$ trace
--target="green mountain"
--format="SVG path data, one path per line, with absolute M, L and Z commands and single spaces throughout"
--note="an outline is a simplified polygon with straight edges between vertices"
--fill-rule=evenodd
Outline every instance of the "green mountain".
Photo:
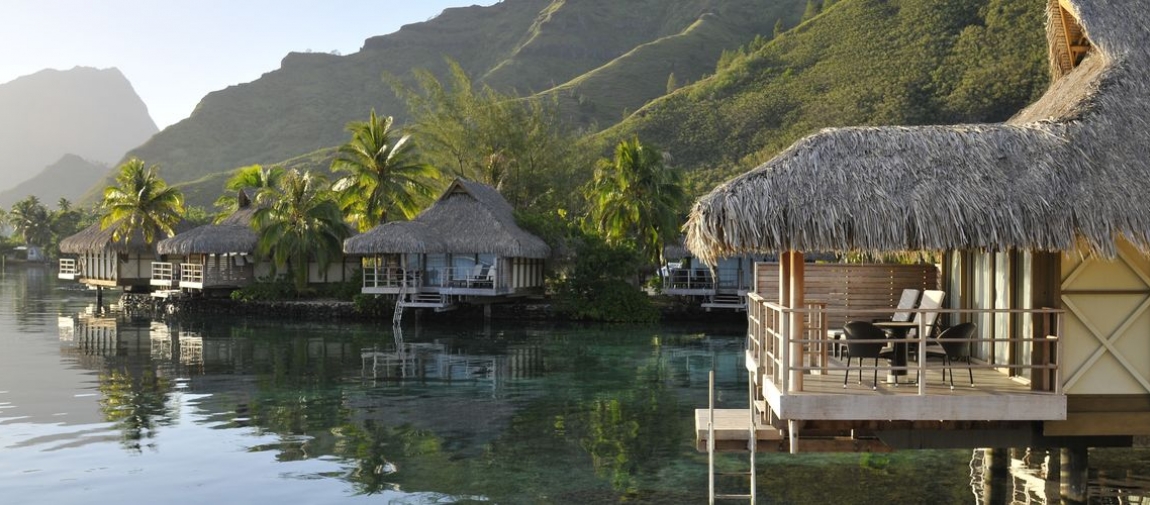
M 780 18 L 788 25 L 796 24 L 806 0 L 580 0 L 506 0 L 492 6 L 449 9 L 427 22 L 408 25 L 391 34 L 368 39 L 359 52 L 344 56 L 315 53 L 289 53 L 279 67 L 250 83 L 233 86 L 205 96 L 189 118 L 167 128 L 128 154 L 162 166 L 164 176 L 170 183 L 186 183 L 252 163 L 277 163 L 346 141 L 345 123 L 365 118 L 370 109 L 403 120 L 407 112 L 382 77 L 385 73 L 403 78 L 422 67 L 445 76 L 445 57 L 457 61 L 478 82 L 505 91 L 514 89 L 522 94 L 556 92 L 575 120 L 608 126 L 666 92 L 669 74 L 674 73 L 679 83 L 689 83 L 712 71 L 721 53 L 751 41 L 756 34 L 769 32 Z M 191 187 L 190 192 L 209 193 Z
M 667 148 L 678 166 L 692 170 L 697 191 L 708 191 L 714 184 L 762 163 L 803 136 L 830 126 L 992 122 L 1005 120 L 1044 91 L 1048 83 L 1043 0 L 839 0 L 821 14 L 748 54 L 732 58 L 714 75 L 653 102 L 602 134 L 607 140 L 637 135 L 644 141 Z
M 77 67 L 70 70 L 44 70 L 0 85 L 0 180 L 0 191 L 8 190 L 40 173 L 67 154 L 105 164 L 115 163 L 130 149 L 141 144 L 158 130 L 146 107 L 122 73 L 115 68 L 103 69 Z M 34 193 L 46 201 L 46 194 Z M 69 185 L 71 181 L 57 181 Z M 84 176 L 90 183 L 92 178 Z

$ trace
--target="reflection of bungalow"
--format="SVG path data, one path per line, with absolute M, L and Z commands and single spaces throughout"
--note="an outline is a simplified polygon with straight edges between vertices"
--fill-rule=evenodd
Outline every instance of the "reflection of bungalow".
M 490 300 L 539 293 L 543 287 L 544 259 L 550 255 L 550 248 L 539 238 L 521 229 L 516 223 L 511 205 L 493 187 L 457 178 L 434 204 L 410 222 L 392 222 L 381 225 L 363 234 L 345 241 L 344 253 L 366 256 L 362 293 L 401 295 L 403 305 L 441 309 L 451 308 L 458 301 Z
M 129 291 L 141 289 L 146 291 L 150 285 L 151 265 L 156 258 L 155 248 L 145 243 L 140 233 L 125 241 L 113 241 L 113 228 L 101 229 L 100 224 L 96 223 L 76 234 L 63 239 L 60 243 L 60 252 L 68 257 L 62 257 L 59 261 L 59 279 L 76 280 L 85 285 L 99 287 L 122 287 Z
M 250 225 L 255 209 L 245 192 L 241 191 L 238 197 L 239 209 L 219 223 L 200 226 L 157 243 L 157 252 L 167 258 L 182 258 L 182 261 L 154 261 L 151 277 L 151 285 L 164 289 L 190 289 L 194 290 L 235 289 L 249 285 L 255 278 L 255 266 L 254 253 L 258 239 L 257 233 Z
M 774 425 L 789 432 L 794 450 L 800 427 L 892 426 L 901 421 L 968 422 L 983 428 L 988 420 L 1041 436 L 1150 435 L 1150 247 L 1150 158 L 1145 151 L 1150 142 L 1150 53 L 1143 45 L 1150 36 L 1150 11 L 1143 0 L 1049 0 L 1047 29 L 1053 81 L 1044 97 L 1003 124 L 947 126 L 832 128 L 805 138 L 762 166 L 720 186 L 696 203 L 687 226 L 689 248 L 705 260 L 733 254 L 780 252 L 780 291 L 752 293 L 748 364 L 757 387 L 752 389 Z M 938 368 L 925 369 L 929 381 L 902 388 L 843 387 L 842 370 L 821 362 L 802 336 L 810 313 L 804 293 L 803 251 L 875 252 L 934 251 L 943 253 L 944 323 L 975 322 L 974 387 L 935 388 Z M 906 442 L 922 445 L 922 435 L 905 432 Z M 912 368 L 940 366 L 924 359 Z M 810 373 L 821 366 L 831 375 Z

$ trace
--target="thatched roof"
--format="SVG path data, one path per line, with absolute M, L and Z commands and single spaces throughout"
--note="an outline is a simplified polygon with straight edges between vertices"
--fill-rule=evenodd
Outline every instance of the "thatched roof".
M 358 237 L 345 241 L 345 252 L 357 254 L 370 254 L 400 252 L 439 252 L 457 254 L 473 254 L 490 253 L 505 257 L 543 258 L 550 256 L 550 248 L 542 239 L 519 228 L 514 217 L 511 205 L 491 186 L 456 178 L 431 207 L 425 210 L 412 221 L 426 228 L 390 226 L 395 223 L 384 224 Z M 381 234 L 387 233 L 389 228 L 405 235 L 397 238 L 384 238 Z M 418 245 L 420 237 L 427 239 L 429 243 Z M 436 240 L 442 242 L 443 251 L 438 251 Z M 404 244 L 411 245 L 409 250 Z
M 448 249 L 439 233 L 424 223 L 417 221 L 398 221 L 383 224 L 357 236 L 344 240 L 344 252 L 348 254 L 368 255 L 375 254 L 408 253 L 422 253 L 427 254 L 446 253 Z
M 686 226 L 689 248 L 704 260 L 748 252 L 807 251 L 894 251 L 966 249 L 1068 251 L 1081 246 L 1090 252 L 1111 257 L 1119 237 L 1150 251 L 1150 96 L 1150 53 L 1143 45 L 1150 37 L 1150 4 L 1141 0 L 1049 0 L 1048 29 L 1055 82 L 1040 100 L 1003 124 L 911 127 L 831 128 L 807 137 L 763 165 L 720 186 L 696 202 Z M 1071 59 L 1065 27 L 1087 36 L 1092 47 L 1083 60 Z M 1062 3 L 1071 9 L 1065 24 Z
M 163 255 L 218 254 L 241 253 L 250 254 L 255 251 L 258 240 L 258 235 L 251 225 L 256 208 L 241 190 L 239 200 L 240 208 L 217 224 L 203 225 L 161 241 L 157 243 L 157 252 Z
M 99 221 L 98 222 L 73 235 L 62 239 L 59 245 L 60 252 L 66 254 L 79 254 L 105 252 L 128 253 L 146 253 L 155 251 L 155 243 L 151 247 L 145 243 L 141 233 L 135 233 L 128 241 L 113 242 L 114 228 L 101 229 Z M 188 229 L 187 225 L 182 222 L 175 227 L 177 232 Z M 156 240 L 162 237 L 162 233 Z

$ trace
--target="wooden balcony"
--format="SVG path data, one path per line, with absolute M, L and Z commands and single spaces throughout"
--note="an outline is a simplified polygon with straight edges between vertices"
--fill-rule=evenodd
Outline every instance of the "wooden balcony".
M 178 287 L 179 277 L 179 271 L 176 265 L 170 262 L 161 262 L 153 261 L 151 267 L 152 269 L 150 283 L 151 286 L 159 287 L 169 289 L 174 287 Z
M 895 366 L 880 358 L 876 366 L 870 358 L 848 366 L 836 354 L 838 344 L 825 321 L 843 319 L 843 309 L 829 309 L 818 303 L 794 310 L 751 293 L 749 297 L 746 364 L 755 387 L 755 403 L 775 421 L 807 420 L 852 421 L 1034 421 L 1066 419 L 1066 397 L 1061 390 L 1062 378 L 1057 357 L 1062 354 L 1062 311 L 1049 309 L 936 310 L 954 320 L 1008 315 L 1032 321 L 1032 332 L 996 337 L 981 335 L 962 340 L 976 347 L 1012 346 L 1029 359 L 1024 362 L 989 363 L 976 360 L 971 364 L 959 362 L 944 366 L 941 361 L 928 360 L 926 328 L 920 327 L 916 337 L 906 341 L 909 347 L 918 347 L 905 366 Z M 849 317 L 866 320 L 891 316 L 892 310 L 854 310 Z M 943 371 L 954 372 L 954 388 L 940 379 Z M 877 387 L 871 388 L 875 370 L 879 376 Z M 844 387 L 844 374 L 851 374 Z
M 78 280 L 82 275 L 77 260 L 73 258 L 59 258 L 58 279 L 69 280 Z

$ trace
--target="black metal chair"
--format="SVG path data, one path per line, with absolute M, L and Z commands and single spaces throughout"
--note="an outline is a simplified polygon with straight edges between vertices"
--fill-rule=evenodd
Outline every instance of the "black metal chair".
M 950 369 L 950 384 L 952 391 L 954 388 L 953 377 L 954 371 L 951 367 L 957 358 L 966 361 L 971 388 L 974 386 L 971 364 L 971 339 L 977 328 L 974 323 L 967 322 L 948 328 L 937 337 L 937 345 L 927 345 L 926 352 L 928 359 L 932 357 L 939 357 L 943 359 L 943 380 L 946 381 L 946 370 Z
M 869 322 L 863 321 L 849 321 L 844 326 L 844 331 L 847 361 L 843 387 L 846 388 L 852 358 L 859 358 L 859 365 L 861 366 L 864 358 L 873 358 L 875 367 L 872 385 L 872 389 L 877 389 L 878 358 L 886 359 L 891 356 L 891 351 L 884 349 L 885 343 L 880 341 L 887 339 L 887 334 L 880 328 Z M 862 384 L 862 371 L 860 367 L 858 383 Z

